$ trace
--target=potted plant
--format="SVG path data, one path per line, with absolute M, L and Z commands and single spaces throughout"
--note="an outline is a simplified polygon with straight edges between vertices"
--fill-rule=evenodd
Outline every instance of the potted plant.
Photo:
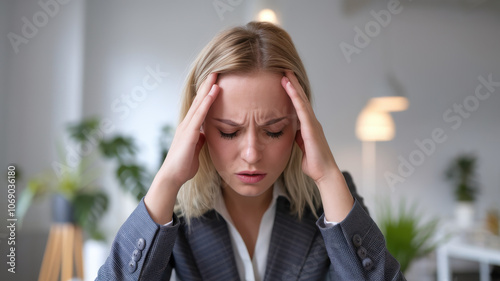
M 130 193 L 139 201 L 146 193 L 152 178 L 143 165 L 138 163 L 136 155 L 138 150 L 132 138 L 118 134 L 109 138 L 92 139 L 88 134 L 98 130 L 100 125 L 100 119 L 93 117 L 68 126 L 67 131 L 71 144 L 67 144 L 77 151 L 82 151 L 81 147 L 86 147 L 87 153 L 78 159 L 78 164 L 72 163 L 66 163 L 64 153 L 59 152 L 60 163 L 53 164 L 53 170 L 42 173 L 30 180 L 27 187 L 22 191 L 20 206 L 18 212 L 22 219 L 32 202 L 49 195 L 56 195 L 57 200 L 66 199 L 71 207 L 63 213 L 73 212 L 75 216 L 70 216 L 67 220 L 72 220 L 83 227 L 91 237 L 100 239 L 104 238 L 96 229 L 98 219 L 102 217 L 108 206 L 108 197 L 95 183 L 99 177 L 98 172 L 100 168 L 96 163 L 101 157 L 115 162 L 115 176 L 124 191 Z M 55 211 L 59 214 L 64 212 Z M 162 136 L 166 135 L 165 131 Z M 58 204 L 62 206 L 66 204 Z
M 52 215 L 53 221 L 59 223 L 71 223 L 81 227 L 87 236 L 92 239 L 99 240 L 104 240 L 104 236 L 98 226 L 99 221 L 103 214 L 108 210 L 109 199 L 106 193 L 98 186 L 96 182 L 99 177 L 96 152 L 94 151 L 84 156 L 73 159 L 72 164 L 66 161 L 67 157 L 59 145 L 58 149 L 59 161 L 52 163 L 52 169 L 41 173 L 33 178 L 29 179 L 27 186 L 22 192 L 18 207 L 18 212 L 21 222 L 32 203 L 38 201 L 47 197 L 51 197 Z M 85 120 L 76 125 L 70 125 L 67 129 L 69 133 L 69 142 L 66 146 L 72 148 L 85 145 L 88 140 L 80 139 L 75 135 L 75 131 L 92 128 L 98 124 L 98 120 Z
M 107 195 L 96 183 L 100 176 L 99 172 L 101 167 L 98 162 L 101 158 L 112 161 L 115 170 L 114 174 L 120 186 L 124 191 L 133 195 L 138 202 L 145 195 L 153 177 L 138 161 L 136 155 L 138 150 L 132 137 L 117 135 L 107 138 L 101 136 L 97 138 L 93 137 L 93 132 L 98 132 L 101 123 L 98 118 L 92 117 L 70 125 L 66 128 L 70 142 L 66 147 L 71 147 L 70 151 L 86 151 L 72 158 L 72 163 L 67 163 L 67 157 L 59 148 L 59 155 L 60 161 L 52 164 L 52 169 L 43 173 L 29 180 L 27 187 L 22 191 L 17 211 L 21 222 L 27 211 L 33 202 L 48 196 L 52 196 L 52 220 L 57 223 L 71 223 L 82 228 L 87 238 L 84 244 L 84 252 L 94 252 L 94 254 L 86 254 L 95 261 L 98 252 L 107 252 L 107 246 L 102 242 L 105 238 L 103 234 L 99 229 L 99 222 L 108 208 L 109 201 Z M 160 148 L 163 160 L 168 152 L 174 130 L 171 126 L 166 126 L 161 130 Z M 90 267 L 86 266 L 86 271 Z M 92 274 L 96 272 L 91 270 Z
M 459 226 L 464 227 L 469 227 L 473 223 L 474 217 L 474 203 L 479 189 L 476 179 L 476 170 L 477 168 L 476 163 L 477 157 L 471 154 L 462 154 L 453 159 L 445 173 L 447 179 L 452 182 L 455 189 L 456 206 L 455 209 L 455 217 Z
M 397 213 L 392 208 L 390 203 L 385 204 L 380 208 L 378 224 L 385 237 L 387 249 L 396 259 L 400 264 L 402 273 L 405 273 L 416 259 L 423 257 L 435 250 L 435 249 L 443 240 L 435 240 L 438 223 L 438 219 L 434 218 L 424 222 L 423 216 L 417 212 L 417 204 L 412 204 L 407 208 L 404 200 L 400 205 Z

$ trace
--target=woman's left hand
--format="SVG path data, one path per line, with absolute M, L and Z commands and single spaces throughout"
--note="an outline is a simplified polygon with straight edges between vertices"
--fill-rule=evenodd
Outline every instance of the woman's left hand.
M 302 167 L 303 172 L 314 180 L 320 192 L 326 219 L 330 221 L 340 222 L 344 219 L 352 208 L 354 201 L 351 195 L 344 178 L 337 165 L 330 149 L 322 127 L 315 115 L 312 107 L 296 76 L 290 71 L 286 71 L 284 76 L 281 81 L 283 87 L 289 96 L 295 108 L 300 123 L 300 127 L 296 135 L 296 142 L 303 152 Z
M 300 123 L 300 127 L 296 136 L 296 142 L 303 152 L 302 167 L 304 173 L 313 179 L 317 184 L 334 171 L 334 172 L 339 170 L 332 154 L 320 123 L 317 119 L 310 103 L 296 76 L 290 71 L 286 71 L 286 76 L 282 77 L 281 84 L 289 96 L 294 106 Z

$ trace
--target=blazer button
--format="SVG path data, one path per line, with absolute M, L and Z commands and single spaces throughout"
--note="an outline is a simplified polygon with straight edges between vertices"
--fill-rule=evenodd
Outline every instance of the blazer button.
M 135 261 L 131 260 L 128 264 L 128 269 L 129 273 L 132 273 L 136 271 L 137 267 L 137 263 Z
M 357 251 L 357 254 L 359 258 L 363 260 L 364 259 L 367 257 L 367 252 L 365 248 L 363 247 L 359 247 Z
M 142 255 L 142 251 L 138 250 L 140 249 L 135 249 L 132 255 L 132 260 L 136 262 L 140 260 Z
M 370 258 L 367 258 L 363 259 L 362 263 L 364 268 L 367 270 L 369 270 L 373 267 L 373 263 L 371 259 Z
M 362 239 L 360 235 L 359 234 L 355 234 L 352 239 L 353 244 L 357 247 L 360 247 L 362 243 Z
M 136 245 L 139 250 L 143 250 L 145 247 L 146 242 L 145 241 L 143 238 L 139 238 L 137 241 Z

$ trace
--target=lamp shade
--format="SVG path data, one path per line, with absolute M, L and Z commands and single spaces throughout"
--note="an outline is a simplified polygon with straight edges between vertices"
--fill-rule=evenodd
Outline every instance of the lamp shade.
M 379 111 L 370 106 L 366 106 L 360 113 L 357 119 L 356 126 L 356 134 L 358 138 L 362 141 L 388 141 L 394 138 L 395 132 L 395 125 L 393 120 L 390 114 L 384 111 Z
M 373 107 L 377 110 L 382 111 L 392 112 L 399 111 L 403 111 L 407 109 L 409 105 L 409 102 L 405 94 L 404 88 L 397 78 L 393 75 L 388 74 L 377 82 L 374 88 L 372 96 L 369 106 Z
M 276 13 L 271 9 L 264 9 L 260 11 L 257 16 L 257 21 L 264 22 L 269 22 L 275 24 L 279 24 L 277 18 Z

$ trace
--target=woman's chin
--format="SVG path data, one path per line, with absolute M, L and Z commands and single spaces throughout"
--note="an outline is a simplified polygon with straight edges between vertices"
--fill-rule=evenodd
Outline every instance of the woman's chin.
M 231 193 L 235 193 L 241 196 L 246 197 L 258 197 L 263 195 L 272 190 L 271 186 L 265 187 L 264 187 L 260 185 L 240 185 L 236 186 L 227 186 L 225 187 L 231 189 Z

